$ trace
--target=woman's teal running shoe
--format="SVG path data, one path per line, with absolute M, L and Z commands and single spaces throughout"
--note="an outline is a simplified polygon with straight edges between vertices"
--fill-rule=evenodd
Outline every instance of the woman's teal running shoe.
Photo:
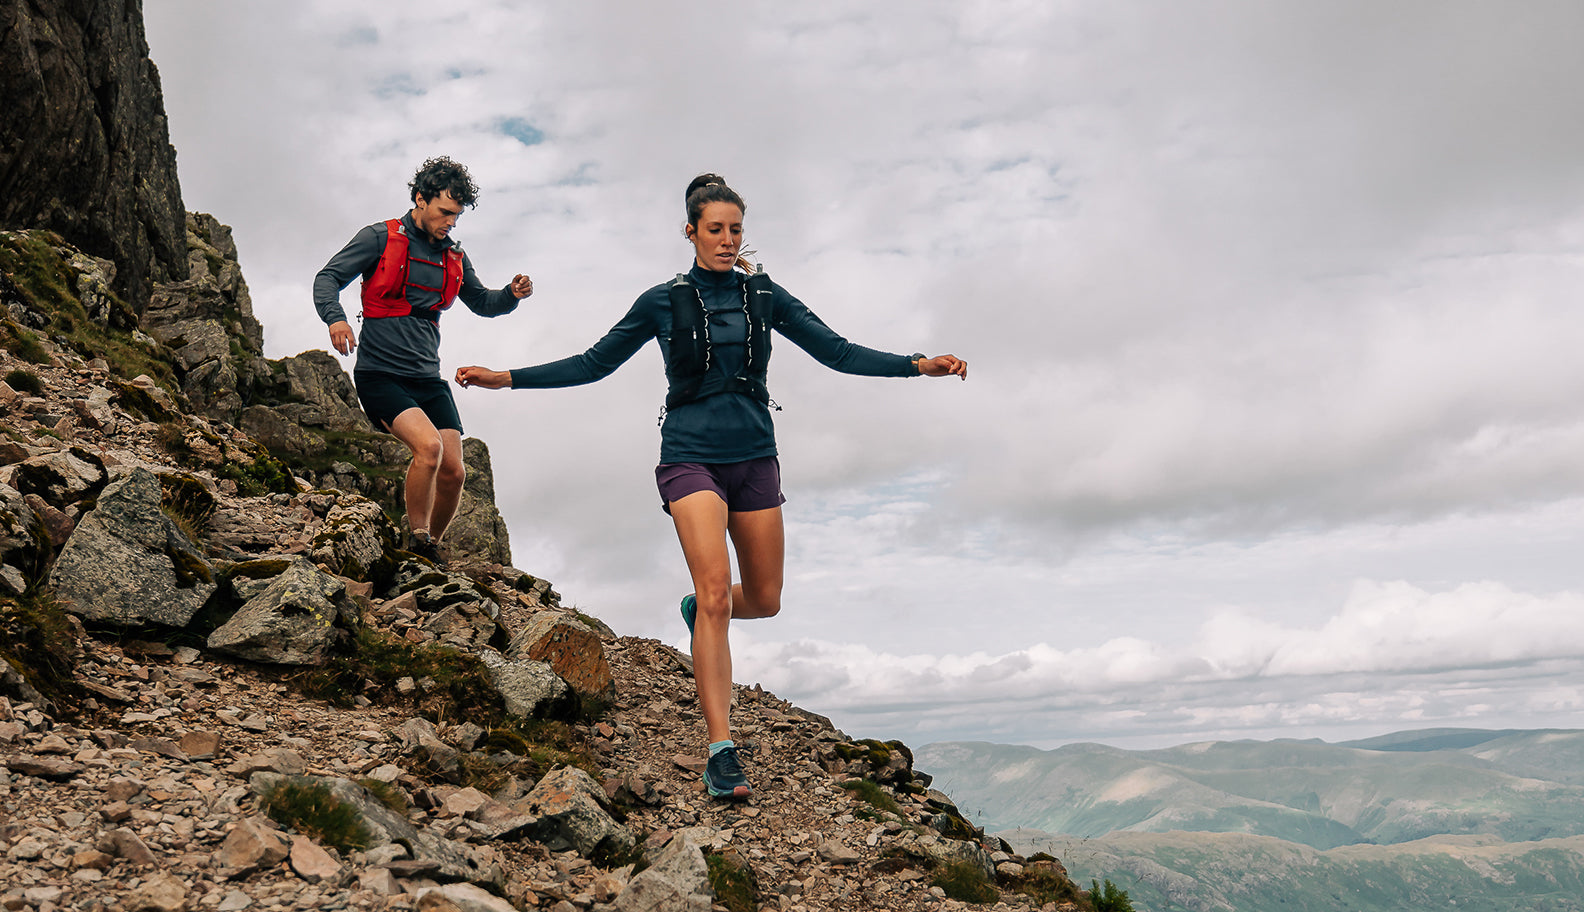
M 729 746 L 722 749 L 709 758 L 703 776 L 704 783 L 709 794 L 714 797 L 742 800 L 751 796 L 752 790 L 742 770 L 735 746 Z
M 696 617 L 697 608 L 695 595 L 691 594 L 686 596 L 681 600 L 680 609 L 682 617 L 689 631 L 691 641 L 693 635 Z

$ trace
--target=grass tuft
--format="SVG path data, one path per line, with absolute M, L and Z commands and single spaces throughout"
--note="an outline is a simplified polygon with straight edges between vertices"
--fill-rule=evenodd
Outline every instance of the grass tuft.
M 36 396 L 42 395 L 44 388 L 43 381 L 34 372 L 24 369 L 19 368 L 8 371 L 3 378 L 4 382 L 18 392 Z
M 333 846 L 344 853 L 368 847 L 372 841 L 372 833 L 356 809 L 339 800 L 327 784 L 305 778 L 295 778 L 280 783 L 264 795 L 261 802 L 262 810 L 273 819 L 321 842 Z
M 865 779 L 851 779 L 840 783 L 840 787 L 849 791 L 854 792 L 856 796 L 880 811 L 892 814 L 900 814 L 900 808 L 895 799 L 876 783 Z
M 707 854 L 705 858 L 708 868 L 710 885 L 714 893 L 715 903 L 733 912 L 755 912 L 758 908 L 758 885 L 753 870 L 741 856 L 734 852 L 729 854 Z
M 945 891 L 948 898 L 962 902 L 977 903 L 995 902 L 1000 894 L 988 880 L 980 867 L 972 862 L 960 858 L 945 863 L 933 875 L 931 883 Z

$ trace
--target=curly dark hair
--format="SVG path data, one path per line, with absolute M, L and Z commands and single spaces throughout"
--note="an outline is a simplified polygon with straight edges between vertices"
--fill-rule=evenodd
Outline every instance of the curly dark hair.
M 746 212 L 746 206 L 739 194 L 727 185 L 724 178 L 715 173 L 705 173 L 693 178 L 684 194 L 688 224 L 696 227 L 705 205 L 711 202 L 727 202 L 737 206 L 741 212 Z
M 427 159 L 420 167 L 409 184 L 412 200 L 416 204 L 420 194 L 426 201 L 431 200 L 443 191 L 448 191 L 454 200 L 470 209 L 475 207 L 479 191 L 466 167 L 444 156 Z

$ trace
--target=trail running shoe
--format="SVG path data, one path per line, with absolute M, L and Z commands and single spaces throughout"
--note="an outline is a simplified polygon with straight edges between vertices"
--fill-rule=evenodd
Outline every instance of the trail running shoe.
M 690 640 L 693 635 L 696 617 L 696 597 L 691 594 L 686 596 L 681 600 L 680 609 L 682 617 L 690 633 Z
M 443 570 L 447 568 L 446 562 L 440 555 L 438 543 L 426 532 L 412 534 L 408 550 L 414 554 L 429 561 L 438 569 Z
M 752 790 L 746 779 L 737 756 L 737 750 L 734 746 L 724 748 L 709 758 L 702 777 L 708 793 L 715 798 L 746 799 L 751 795 Z

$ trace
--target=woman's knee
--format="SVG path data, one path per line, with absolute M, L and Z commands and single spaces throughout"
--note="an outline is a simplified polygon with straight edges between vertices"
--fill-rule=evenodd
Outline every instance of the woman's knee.
M 696 606 L 699 615 L 704 617 L 729 618 L 732 613 L 732 599 L 730 584 L 722 586 L 698 586 L 695 593 Z
M 781 584 L 777 582 L 773 584 L 744 585 L 744 596 L 754 617 L 766 618 L 776 616 L 781 609 Z

